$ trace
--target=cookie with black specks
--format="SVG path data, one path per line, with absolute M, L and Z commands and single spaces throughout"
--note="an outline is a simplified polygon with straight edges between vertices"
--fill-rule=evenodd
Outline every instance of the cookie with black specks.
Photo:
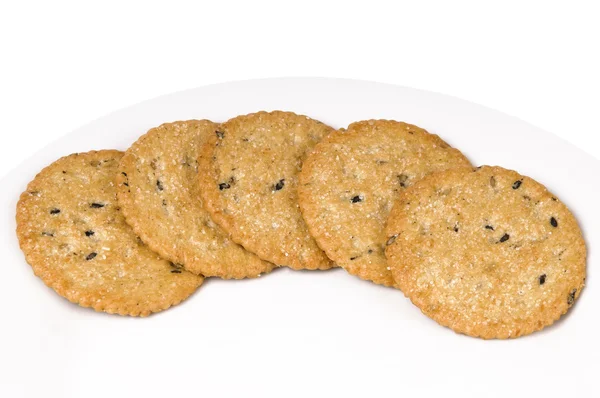
M 440 171 L 455 167 L 470 166 L 469 162 L 460 151 L 451 147 L 437 136 L 411 124 L 389 120 L 368 120 L 351 124 L 347 129 L 342 129 L 331 134 L 318 144 L 305 161 L 299 177 L 299 203 L 310 232 L 320 246 L 332 260 L 352 274 L 385 286 L 392 286 L 394 283 L 385 258 L 385 223 L 393 204 L 399 193 L 429 173 Z
M 430 175 L 404 191 L 392 210 L 386 230 L 388 236 L 386 255 L 395 280 L 405 295 L 429 317 L 459 333 L 482 338 L 513 338 L 531 333 L 551 324 L 565 314 L 580 295 L 586 277 L 586 246 L 576 219 L 568 208 L 539 183 L 516 172 L 497 167 L 485 166 L 477 169 L 457 169 Z
M 199 158 L 199 190 L 205 206 L 214 221 L 230 234 L 232 239 L 263 259 L 278 265 L 283 265 L 296 269 L 327 269 L 334 266 L 310 235 L 298 207 L 297 180 L 302 163 L 308 152 L 325 136 L 334 129 L 308 117 L 289 112 L 275 111 L 257 113 L 236 117 L 220 125 L 214 135 L 207 140 Z
M 183 266 L 187 270 L 196 274 L 231 279 L 252 278 L 271 271 L 275 265 L 257 257 L 229 239 L 226 233 L 212 221 L 199 198 L 197 178 L 198 170 L 197 158 L 201 146 L 208 137 L 216 135 L 217 125 L 209 120 L 191 120 L 167 123 L 152 129 L 136 141 L 125 153 L 120 162 L 117 184 L 118 200 L 127 222 L 149 247 L 166 259 Z
M 17 206 L 17 233 L 21 249 L 36 275 L 60 295 L 83 307 L 91 307 L 97 311 L 135 316 L 146 316 L 177 304 L 192 294 L 203 283 L 203 278 L 188 272 L 161 258 L 146 246 L 142 242 L 125 222 L 117 204 L 115 180 L 122 152 L 111 150 L 104 150 L 66 156 L 56 161 L 41 171 L 22 194 Z

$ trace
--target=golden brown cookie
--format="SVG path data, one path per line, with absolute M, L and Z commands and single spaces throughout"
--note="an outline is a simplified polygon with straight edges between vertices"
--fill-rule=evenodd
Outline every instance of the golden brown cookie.
M 328 269 L 333 265 L 309 234 L 299 209 L 297 201 L 297 176 L 307 152 L 333 129 L 311 118 L 288 112 L 275 111 L 257 113 L 236 117 L 219 126 L 218 131 L 208 139 L 202 150 L 199 160 L 199 173 L 200 193 L 205 205 L 213 220 L 229 233 L 232 239 L 265 260 L 296 269 Z
M 59 294 L 74 303 L 100 311 L 135 316 L 146 316 L 177 304 L 189 296 L 202 284 L 203 278 L 187 272 L 161 258 L 144 245 L 126 223 L 117 205 L 115 179 L 122 153 L 114 150 L 106 150 L 71 155 L 60 159 L 43 169 L 28 186 L 21 196 L 17 206 L 17 233 L 21 248 L 34 273 Z
M 583 288 L 586 274 L 586 248 L 579 226 L 568 208 L 539 183 L 516 172 L 497 167 L 484 167 L 477 169 L 457 169 L 430 175 L 404 191 L 392 210 L 386 230 L 388 239 L 386 253 L 395 280 L 406 296 L 428 316 L 460 333 L 483 338 L 513 338 L 531 333 L 551 324 L 571 307 Z
M 257 277 L 272 270 L 274 265 L 257 257 L 229 239 L 224 231 L 213 222 L 199 199 L 197 179 L 198 169 L 197 159 L 201 145 L 210 136 L 215 135 L 217 125 L 207 120 L 191 120 L 164 124 L 151 130 L 135 142 L 125 153 L 120 163 L 120 172 L 117 177 L 118 200 L 127 222 L 148 246 L 166 259 L 183 266 L 188 271 L 206 276 L 214 276 L 226 279 L 239 279 L 249 277 Z
M 414 125 L 388 120 L 369 120 L 354 123 L 347 127 L 331 134 L 318 144 L 305 161 L 299 177 L 299 203 L 310 232 L 327 256 L 350 273 L 382 285 L 390 286 L 394 283 L 385 258 L 385 239 L 384 226 L 395 199 L 400 192 L 427 174 L 455 167 L 470 166 L 469 162 L 458 150 L 451 147 L 438 137 Z

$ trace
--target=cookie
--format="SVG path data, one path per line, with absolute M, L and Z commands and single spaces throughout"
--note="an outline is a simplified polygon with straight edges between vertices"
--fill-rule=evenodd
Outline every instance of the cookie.
M 125 153 L 120 163 L 117 184 L 118 201 L 127 222 L 148 246 L 164 258 L 183 266 L 188 271 L 206 276 L 239 279 L 249 277 L 257 277 L 272 270 L 274 265 L 257 257 L 229 239 L 226 233 L 212 221 L 199 199 L 197 179 L 199 149 L 207 137 L 215 134 L 217 125 L 207 120 L 191 120 L 164 124 L 151 130 L 135 142 Z
M 405 295 L 429 317 L 459 333 L 482 338 L 513 338 L 531 333 L 551 324 L 567 311 L 580 295 L 586 276 L 586 247 L 578 223 L 568 208 L 539 183 L 514 171 L 487 166 L 477 169 L 457 169 L 430 175 L 403 192 L 391 212 L 386 231 L 388 237 L 386 255 L 395 280 Z
M 229 233 L 232 239 L 265 260 L 296 269 L 329 269 L 333 264 L 310 235 L 298 207 L 297 183 L 298 174 L 306 154 L 325 136 L 334 130 L 330 127 L 310 118 L 289 112 L 275 111 L 257 113 L 236 117 L 219 126 L 218 130 L 210 137 L 202 148 L 199 160 L 199 174 L 200 194 L 213 220 Z
M 470 166 L 468 160 L 456 149 L 452 148 L 441 139 L 414 125 L 388 120 L 369 120 L 353 123 L 347 128 L 333 133 L 319 143 L 305 161 L 299 177 L 299 203 L 310 232 L 320 246 L 332 260 L 352 274 L 385 286 L 392 286 L 394 283 L 385 258 L 385 224 L 394 201 L 400 192 L 429 173 L 462 166 Z
M 17 233 L 21 249 L 36 275 L 60 295 L 83 307 L 91 307 L 97 311 L 135 316 L 146 316 L 177 304 L 192 294 L 203 283 L 203 278 L 187 272 L 163 259 L 146 247 L 126 223 L 117 205 L 115 179 L 122 153 L 114 150 L 105 150 L 71 155 L 60 159 L 43 169 L 28 186 L 21 196 L 17 206 Z

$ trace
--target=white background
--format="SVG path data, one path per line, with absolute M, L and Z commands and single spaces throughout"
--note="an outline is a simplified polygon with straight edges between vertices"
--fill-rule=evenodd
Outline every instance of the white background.
M 223 81 L 265 77 L 306 75 L 357 78 L 410 86 L 457 96 L 512 114 L 565 138 L 600 158 L 600 96 L 600 15 L 597 1 L 349 1 L 338 2 L 316 1 L 288 2 L 281 1 L 139 2 L 117 1 L 90 2 L 72 1 L 0 1 L 0 124 L 3 143 L 0 147 L 0 176 L 60 136 L 112 111 L 166 93 Z M 298 384 L 280 392 L 283 398 L 298 390 L 309 393 L 312 385 L 325 385 L 332 397 L 337 389 L 328 374 L 341 375 L 341 369 L 327 369 L 328 360 L 320 361 L 319 353 L 329 354 L 344 339 L 323 341 L 313 326 L 292 323 L 272 340 L 283 351 L 268 358 L 289 361 L 293 355 L 308 362 L 315 354 L 315 369 L 296 368 Z M 212 367 L 196 357 L 188 363 L 162 363 L 152 370 L 153 360 L 170 352 L 159 352 L 150 344 L 138 347 L 133 354 L 149 363 L 146 380 L 128 380 L 126 359 L 114 358 L 117 374 L 78 375 L 78 363 L 70 363 L 74 378 L 92 380 L 109 387 L 111 378 L 147 386 L 156 378 L 172 378 L 176 388 L 178 373 L 195 374 L 193 367 Z M 222 335 L 236 350 L 249 349 L 255 354 L 236 363 L 225 357 L 213 367 L 223 376 L 211 384 L 244 383 L 257 392 L 278 362 L 261 363 L 262 349 L 251 345 L 255 336 L 232 335 Z M 390 335 L 376 341 L 356 342 L 360 358 L 348 358 L 346 378 L 359 380 L 385 349 Z M 517 378 L 524 385 L 534 373 L 531 384 L 547 391 L 553 381 L 544 379 L 543 368 L 527 369 L 532 358 L 523 338 L 524 356 L 496 379 L 504 386 Z M 443 365 L 452 366 L 453 358 L 447 355 L 439 363 L 430 357 L 419 358 L 423 386 L 441 381 L 429 378 L 428 370 L 443 371 Z M 554 362 L 553 350 L 568 352 L 567 340 L 563 345 L 548 345 L 543 357 L 554 370 L 573 365 L 566 361 Z M 366 304 L 377 290 L 358 283 L 360 291 L 352 299 L 368 319 Z M 306 326 L 305 344 L 314 342 L 312 351 L 301 352 L 286 339 L 286 334 L 297 334 Z M 402 395 L 401 375 L 382 374 L 383 387 L 395 395 Z M 62 342 L 66 348 L 76 346 L 110 363 L 101 350 L 82 343 L 86 336 Z M 180 350 L 189 350 L 173 329 L 156 331 Z M 444 331 L 431 347 L 458 355 L 443 343 L 455 336 Z M 249 379 L 244 369 L 264 365 L 265 380 Z M 31 383 L 52 383 L 49 374 L 32 374 Z M 465 391 L 484 388 L 464 374 Z M 197 347 L 211 342 L 197 341 L 184 331 L 185 343 Z M 120 338 L 117 328 L 106 330 L 106 341 Z M 305 285 L 327 298 L 324 286 Z M 56 365 L 50 355 L 37 368 Z M 24 355 L 19 364 L 24 366 L 37 358 Z M 60 323 L 48 334 L 60 339 Z M 293 301 L 291 311 L 302 312 L 305 307 Z M 242 327 L 253 318 L 229 321 Z M 198 372 L 198 394 L 202 394 L 202 371 Z M 349 367 L 361 359 L 366 369 Z M 573 379 L 573 391 L 585 381 Z M 336 325 L 333 318 L 323 320 L 324 325 Z M 323 301 L 334 314 L 335 303 Z M 414 328 L 415 340 L 423 329 Z M 241 283 L 239 289 L 249 289 L 250 284 Z M 160 390 L 161 396 L 169 396 L 169 390 Z M 286 294 L 284 285 L 275 295 Z M 125 336 L 134 344 L 136 336 Z M 62 347 L 54 347 L 58 358 Z M 339 376 L 340 385 L 349 381 Z M 140 323 L 139 335 L 146 332 Z M 567 391 L 556 391 L 566 397 Z
M 159 95 L 213 83 L 261 77 L 300 76 L 348 77 L 393 83 L 453 95 L 506 112 L 566 138 L 600 158 L 598 111 L 600 107 L 600 16 L 598 0 L 540 1 L 516 0 L 490 1 L 322 1 L 127 1 L 0 1 L 0 129 L 4 142 L 0 147 L 0 176 L 50 142 L 76 128 L 109 112 Z

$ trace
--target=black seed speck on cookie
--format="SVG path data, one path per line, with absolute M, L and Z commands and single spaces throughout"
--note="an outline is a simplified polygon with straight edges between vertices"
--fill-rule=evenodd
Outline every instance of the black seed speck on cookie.
M 88 237 L 89 237 L 95 234 L 96 233 L 92 230 L 87 230 L 89 231 L 85 231 L 85 235 Z
M 569 293 L 567 301 L 569 305 L 572 305 L 574 303 L 575 299 L 575 294 L 576 296 L 577 289 L 575 288 Z
M 159 191 L 163 191 L 164 189 L 164 187 L 161 181 L 159 180 L 156 181 L 156 186 Z
M 174 268 L 175 269 L 171 270 L 171 273 L 181 273 L 183 266 L 182 264 L 170 262 L 170 266 Z
M 500 238 L 499 243 L 507 242 L 505 241 L 509 240 L 510 236 L 510 235 L 506 233 Z
M 486 229 L 494 231 L 494 227 L 490 225 L 486 225 L 485 228 Z
M 406 187 L 408 178 L 409 177 L 405 174 L 401 174 L 397 176 L 398 178 L 399 183 L 401 187 Z
M 224 132 L 217 130 L 216 129 L 215 133 L 217 137 L 217 138 L 222 139 L 223 139 L 225 134 L 224 133 Z
M 127 177 L 127 173 L 123 172 L 121 172 L 122 175 L 126 177 Z
M 539 284 L 542 285 L 545 283 L 546 279 L 546 274 L 543 274 L 539 276 Z
M 61 211 L 61 210 L 57 208 L 54 208 L 50 210 L 50 214 L 55 215 L 55 214 L 59 214 Z
M 43 237 L 44 236 L 53 237 L 54 235 L 53 233 L 47 232 L 43 232 L 41 233 Z
M 86 256 L 86 260 L 89 260 L 87 261 L 94 259 L 97 255 L 97 253 L 95 252 L 93 252 L 91 253 Z
M 394 243 L 394 242 L 398 236 L 398 234 L 391 236 L 386 242 L 386 246 L 388 246 Z
M 105 205 L 101 203 L 99 203 L 93 202 L 95 203 L 91 203 L 90 206 L 92 208 L 103 208 Z
M 551 226 L 556 228 L 558 225 L 558 223 L 555 217 L 551 217 L 550 220 L 550 222 Z
M 272 190 L 274 191 L 278 191 L 282 189 L 284 189 L 283 188 L 285 184 L 285 179 L 280 179 L 277 183 L 272 186 Z
M 228 189 L 232 186 L 228 183 L 221 183 L 217 186 L 219 186 L 219 190 L 223 190 Z
M 522 182 L 521 180 L 518 180 L 513 183 L 512 188 L 515 190 L 519 188 L 521 186 Z
M 351 203 L 357 203 L 363 201 L 363 197 L 359 195 L 358 195 L 351 197 Z

